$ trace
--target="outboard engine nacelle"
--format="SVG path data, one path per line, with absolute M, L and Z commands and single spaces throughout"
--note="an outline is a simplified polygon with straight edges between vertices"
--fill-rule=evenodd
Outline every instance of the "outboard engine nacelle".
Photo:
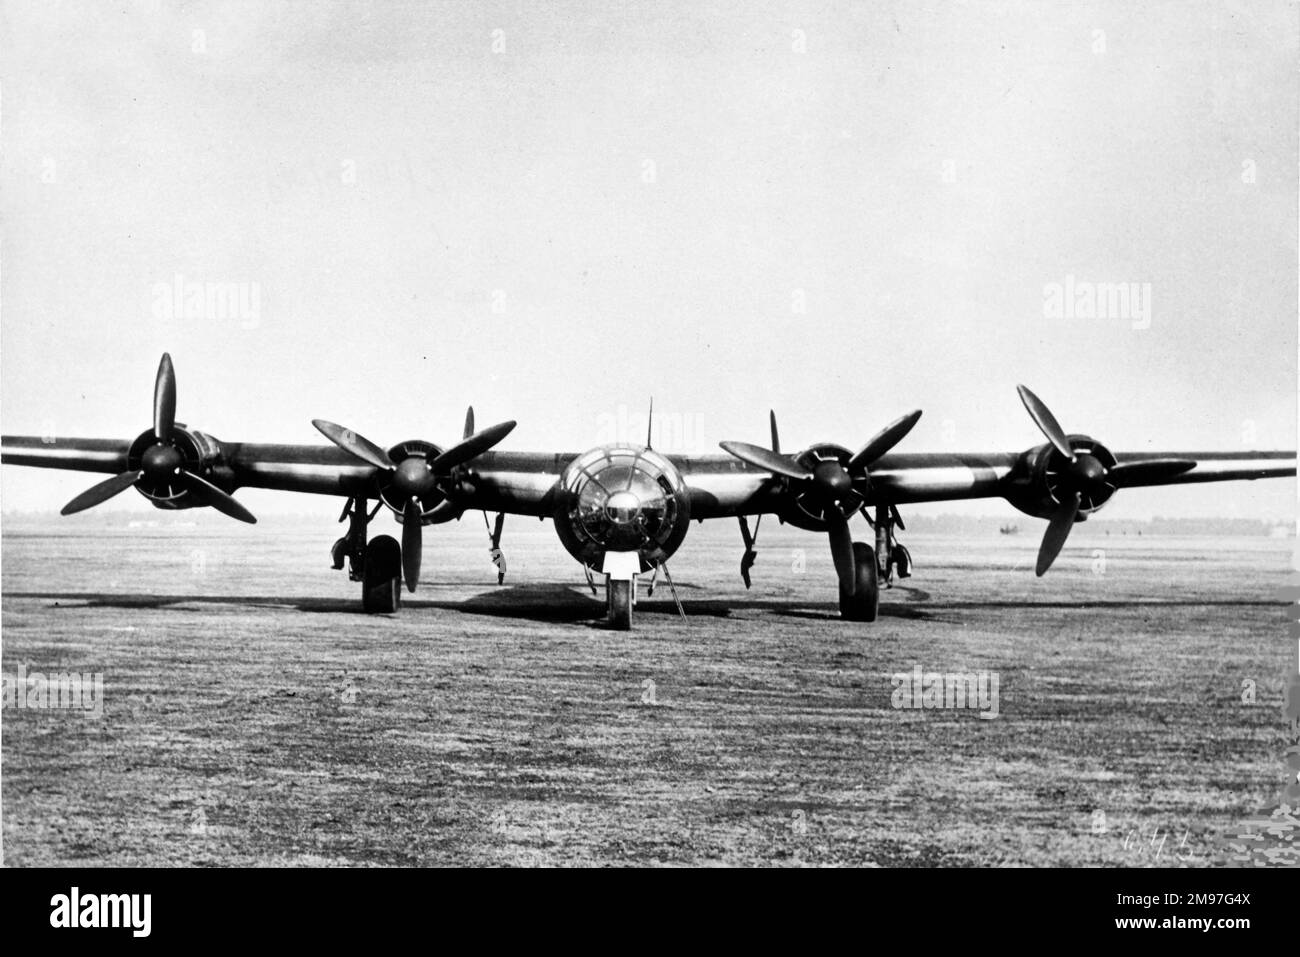
M 220 466 L 221 446 L 218 439 L 196 430 L 188 430 L 183 423 L 176 423 L 171 431 L 168 446 L 160 446 L 151 430 L 143 433 L 132 443 L 127 456 L 127 469 L 142 471 L 142 476 L 135 484 L 135 488 L 157 508 L 175 510 L 199 507 L 209 504 L 195 495 L 191 488 L 181 481 L 174 471 L 152 470 L 145 468 L 146 460 L 159 455 L 156 449 L 169 447 L 179 454 L 180 467 L 189 473 L 198 475 L 215 484 L 229 489 L 228 481 L 231 477 Z
M 1116 491 L 1116 486 L 1108 480 L 1108 475 L 1118 461 L 1105 445 L 1085 434 L 1069 434 L 1066 438 L 1075 455 L 1075 463 L 1070 463 L 1066 457 L 1050 443 L 1037 446 L 1026 451 L 1014 472 L 1007 498 L 1016 508 L 1034 517 L 1048 518 L 1077 490 L 1080 494 L 1078 522 L 1101 509 Z

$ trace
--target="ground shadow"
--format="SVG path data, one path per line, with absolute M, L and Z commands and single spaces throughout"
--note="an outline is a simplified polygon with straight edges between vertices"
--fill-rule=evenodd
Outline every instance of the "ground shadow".
M 605 601 L 599 591 L 596 597 L 566 581 L 497 586 L 462 599 L 447 599 L 403 593 L 402 610 L 414 614 L 426 608 L 494 618 L 522 619 L 544 623 L 589 623 L 596 627 L 604 627 Z M 144 594 L 45 590 L 5 592 L 5 598 L 50 601 L 56 609 L 66 602 L 66 608 L 163 609 L 183 610 L 175 606 L 195 605 L 194 613 L 207 614 L 203 606 L 223 605 L 247 608 L 293 609 L 306 613 L 366 615 L 357 596 L 344 597 L 241 595 Z M 1130 600 L 1014 600 L 934 601 L 921 589 L 895 588 L 883 595 L 878 615 L 884 619 L 945 621 L 951 617 L 946 613 L 987 609 L 1053 609 L 1282 606 L 1287 603 L 1273 600 L 1138 599 Z M 837 604 L 778 598 L 747 597 L 719 599 L 690 597 L 693 587 L 677 586 L 686 617 L 722 619 L 746 613 L 768 614 L 785 618 L 819 621 L 840 620 Z M 636 607 L 636 615 L 679 617 L 675 602 L 660 590 L 653 599 L 643 595 Z

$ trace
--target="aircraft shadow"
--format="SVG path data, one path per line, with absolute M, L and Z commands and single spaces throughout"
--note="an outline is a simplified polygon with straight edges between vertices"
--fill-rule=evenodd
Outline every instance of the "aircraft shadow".
M 411 612 L 433 609 L 493 618 L 523 619 L 543 623 L 586 623 L 596 628 L 604 628 L 605 603 L 602 595 L 594 596 L 568 582 L 495 586 L 463 599 L 444 599 L 403 593 L 402 609 Z M 358 594 L 336 597 L 307 596 L 155 594 L 59 591 L 6 591 L 5 598 L 68 602 L 68 609 L 96 608 L 161 610 L 186 605 L 279 609 L 310 613 L 364 615 Z M 988 609 L 1050 609 L 1277 606 L 1287 604 L 1277 600 L 1169 600 L 1147 599 L 1121 600 L 1020 600 L 932 601 L 928 591 L 898 586 L 883 594 L 878 615 L 884 619 L 946 621 L 955 619 L 954 612 Z M 718 599 L 691 597 L 698 586 L 677 586 L 686 618 L 728 619 L 747 612 L 764 613 L 786 618 L 825 622 L 840 620 L 837 604 L 784 598 L 753 597 Z M 637 616 L 677 618 L 679 614 L 670 594 L 661 587 L 653 598 L 643 595 L 635 608 Z
M 431 609 L 496 618 L 524 619 L 544 623 L 587 623 L 597 628 L 604 628 L 605 605 L 603 593 L 593 597 L 590 592 L 567 583 L 533 583 L 493 587 L 463 599 L 445 599 L 402 593 L 402 613 Z M 44 590 L 5 592 L 5 598 L 39 600 L 65 604 L 68 610 L 91 608 L 130 610 L 183 610 L 176 606 L 200 606 L 191 610 L 198 614 L 208 614 L 204 606 L 231 606 L 248 609 L 275 609 L 311 613 L 364 615 L 358 596 L 334 597 L 305 596 L 111 593 Z M 752 599 L 732 600 L 689 597 L 698 586 L 677 586 L 687 618 L 727 618 L 744 611 L 768 612 L 789 617 L 825 621 L 839 619 L 835 605 L 784 599 Z M 636 605 L 636 616 L 678 618 L 678 612 L 669 592 L 658 588 L 653 599 L 643 594 Z M 919 610 L 881 605 L 881 615 L 912 618 L 925 616 Z
M 338 597 L 226 594 L 156 594 L 56 591 L 10 591 L 3 594 L 5 598 L 53 601 L 56 606 L 65 601 L 69 609 L 94 608 L 162 610 L 184 605 L 212 606 L 219 605 L 246 608 L 290 609 L 306 613 L 350 614 L 364 615 L 359 594 Z M 604 615 L 605 602 L 582 593 L 567 584 L 535 584 L 500 586 L 464 599 L 451 600 L 423 597 L 403 591 L 401 610 L 416 612 L 422 609 L 438 609 L 499 617 L 518 617 L 554 622 L 575 622 Z

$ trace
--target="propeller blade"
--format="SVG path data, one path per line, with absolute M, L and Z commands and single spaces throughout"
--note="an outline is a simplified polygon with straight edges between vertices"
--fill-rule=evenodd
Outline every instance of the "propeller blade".
M 812 473 L 804 469 L 787 457 L 766 449 L 743 442 L 723 441 L 719 446 L 737 458 L 746 463 L 775 474 L 798 480 L 805 480 L 812 477 Z
M 778 454 L 780 453 L 780 445 L 776 419 L 774 410 L 770 410 L 769 416 L 770 420 L 771 443 L 772 451 Z
M 1036 576 L 1041 577 L 1051 566 L 1066 542 L 1078 511 L 1082 493 L 1075 491 L 1072 496 L 1062 503 L 1051 517 L 1039 550 L 1036 566 Z
M 101 482 L 82 492 L 61 509 L 60 515 L 70 515 L 92 507 L 110 499 L 135 484 L 143 475 L 143 471 L 127 471 Z
M 441 473 L 471 460 L 496 445 L 514 429 L 517 423 L 512 420 L 488 428 L 465 439 L 460 443 L 448 449 L 429 463 L 431 470 Z
M 474 432 L 474 426 L 475 420 L 473 407 L 469 406 L 467 410 L 462 439 L 468 439 Z
M 164 353 L 160 362 L 155 384 L 154 405 L 154 436 L 160 442 L 169 440 L 175 422 L 176 390 L 175 372 L 169 354 Z
M 895 420 L 877 434 L 850 459 L 847 467 L 852 471 L 867 468 L 891 449 L 908 434 L 922 415 L 922 411 L 917 409 Z
M 230 517 L 249 524 L 255 524 L 257 520 L 240 502 L 219 488 L 198 475 L 181 469 L 177 474 L 182 483 L 197 497 L 207 504 Z
M 850 530 L 848 521 L 838 509 L 830 509 L 827 516 L 828 534 L 833 559 L 842 592 L 847 596 L 852 596 L 856 590 L 856 564 Z
M 1170 478 L 1188 471 L 1195 467 L 1197 463 L 1193 460 L 1171 459 L 1157 459 L 1116 465 L 1107 472 L 1106 479 L 1117 487 L 1124 487 L 1148 484 L 1156 484 L 1165 479 Z
M 1069 443 L 1063 430 L 1047 406 L 1033 393 L 1023 385 L 1017 385 L 1017 390 L 1026 409 L 1044 435 L 1055 448 L 1072 463 L 1077 459 Z
M 415 592 L 418 583 L 422 557 L 422 515 L 420 507 L 414 498 L 409 498 L 406 503 L 403 514 L 402 545 L 402 562 L 404 581 L 409 592 Z
M 396 467 L 384 450 L 360 435 L 349 429 L 323 419 L 314 419 L 313 424 L 322 434 L 340 448 L 367 463 L 392 472 Z

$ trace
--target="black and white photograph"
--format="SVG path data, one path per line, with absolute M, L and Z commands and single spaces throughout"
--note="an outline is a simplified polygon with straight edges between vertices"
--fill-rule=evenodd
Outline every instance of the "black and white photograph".
M 1296 548 L 1299 9 L 1292 0 L 729 2 L 263 0 L 0 2 L 0 508 L 2 862 L 12 869 L 713 868 L 1252 870 L 1300 867 L 1300 584 Z M 149 904 L 83 878 L 35 916 L 41 924 L 149 936 Z M 1173 928 L 1249 929 L 1250 907 L 1169 899 Z M 1112 894 L 1093 917 L 1116 929 L 1153 919 L 1149 902 Z

